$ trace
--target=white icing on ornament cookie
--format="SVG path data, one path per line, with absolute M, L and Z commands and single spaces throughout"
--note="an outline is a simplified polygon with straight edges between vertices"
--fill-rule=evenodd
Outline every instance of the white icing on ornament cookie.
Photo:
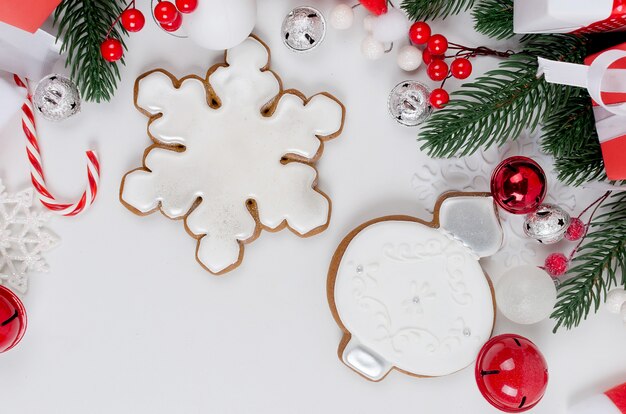
M 158 209 L 170 219 L 184 218 L 186 230 L 198 240 L 197 259 L 210 272 L 217 274 L 232 270 L 243 259 L 243 244 L 257 237 L 261 229 L 276 230 L 288 226 L 300 236 L 309 236 L 325 229 L 330 218 L 330 202 L 326 195 L 316 188 L 317 172 L 313 164 L 321 155 L 323 141 L 338 136 L 342 129 L 345 110 L 342 104 L 333 97 L 324 93 L 306 99 L 297 91 L 284 92 L 276 75 L 267 69 L 270 51 L 259 40 L 251 37 L 226 53 L 226 65 L 217 65 L 208 71 L 206 80 L 192 75 L 179 80 L 167 72 L 159 69 L 140 76 L 135 84 L 135 104 L 150 119 L 148 131 L 155 144 L 146 150 L 143 167 L 128 173 L 123 179 L 120 194 L 122 203 L 137 214 L 149 214 Z
M 339 348 L 339 356 L 345 364 L 366 378 L 375 381 L 382 380 L 393 367 L 406 373 L 421 376 L 440 376 L 453 373 L 471 364 L 482 346 L 490 338 L 494 322 L 494 302 L 491 286 L 478 261 L 479 257 L 496 253 L 502 242 L 502 233 L 492 200 L 481 193 L 443 197 L 438 204 L 434 223 L 428 223 L 408 216 L 393 216 L 376 219 L 362 225 L 348 235 L 339 246 L 331 264 L 328 285 L 329 302 L 336 320 L 345 334 Z

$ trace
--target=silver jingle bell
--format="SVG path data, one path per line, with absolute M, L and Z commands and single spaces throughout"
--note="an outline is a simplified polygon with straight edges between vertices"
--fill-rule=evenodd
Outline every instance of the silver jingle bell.
M 324 17 L 317 9 L 307 6 L 301 6 L 292 10 L 284 19 L 282 25 L 282 38 L 285 45 L 291 50 L 297 52 L 304 52 L 309 51 L 315 48 L 324 40 L 326 31 L 326 22 Z
M 423 84 L 419 82 L 411 80 L 407 80 L 396 85 L 392 90 L 388 98 L 388 109 L 391 116 L 399 123 L 405 126 L 416 126 L 422 123 L 429 118 L 432 112 L 432 107 L 429 102 L 430 90 Z
M 525 219 L 524 224 L 524 231 L 526 235 L 544 244 L 552 244 L 562 240 L 570 223 L 570 215 L 560 207 L 550 204 L 542 204 L 536 211 L 528 214 Z
M 69 79 L 63 76 L 56 74 L 51 74 L 43 78 L 36 86 L 33 96 L 33 104 L 37 111 L 46 119 L 52 121 L 58 121 L 63 120 L 79 112 L 81 108 L 80 94 L 76 85 Z

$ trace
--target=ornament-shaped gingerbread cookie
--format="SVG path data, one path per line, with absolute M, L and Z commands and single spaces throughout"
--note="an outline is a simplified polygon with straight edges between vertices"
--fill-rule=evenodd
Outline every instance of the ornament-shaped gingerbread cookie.
M 321 156 L 324 142 L 339 135 L 343 127 L 345 108 L 337 99 L 324 92 L 307 99 L 297 90 L 283 90 L 279 77 L 269 69 L 269 48 L 256 38 L 250 37 L 239 45 L 226 51 L 225 62 L 210 68 L 205 78 L 191 75 L 178 79 L 162 69 L 153 70 L 140 76 L 135 83 L 135 105 L 148 119 L 148 133 L 154 144 L 144 152 L 143 166 L 126 174 L 121 183 L 120 201 L 133 212 L 144 215 L 160 210 L 167 218 L 182 219 L 189 234 L 198 240 L 196 256 L 201 265 L 213 274 L 222 274 L 238 266 L 243 258 L 243 245 L 255 239 L 262 229 L 276 231 L 288 227 L 299 236 L 309 236 L 323 231 L 328 225 L 331 210 L 330 199 L 317 188 L 317 172 L 314 162 Z
M 468 366 L 474 361 L 482 345 L 490 338 L 495 319 L 495 305 L 492 287 L 479 262 L 479 258 L 493 255 L 502 245 L 503 234 L 493 200 L 488 193 L 450 193 L 442 196 L 436 204 L 433 220 L 429 222 L 409 216 L 387 216 L 368 221 L 355 229 L 344 238 L 332 258 L 327 285 L 329 305 L 337 323 L 344 334 L 338 349 L 339 358 L 349 367 L 367 379 L 374 381 L 382 380 L 393 368 L 410 375 L 429 377 L 448 375 Z

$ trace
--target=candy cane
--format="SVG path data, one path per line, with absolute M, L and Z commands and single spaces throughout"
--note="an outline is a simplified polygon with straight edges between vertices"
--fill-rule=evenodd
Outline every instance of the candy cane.
M 39 196 L 40 202 L 48 209 L 57 214 L 65 216 L 75 216 L 87 210 L 93 203 L 97 194 L 100 176 L 100 167 L 98 158 L 95 152 L 91 150 L 86 151 L 86 155 L 88 160 L 87 169 L 88 184 L 80 199 L 76 202 L 72 204 L 58 202 L 47 188 L 42 165 L 42 161 L 36 131 L 33 107 L 32 101 L 32 97 L 28 89 L 28 84 L 26 80 L 14 74 L 14 81 L 20 87 L 25 89 L 26 93 L 26 97 L 22 106 L 22 126 L 26 139 L 26 149 L 30 165 L 31 179 L 33 185 Z

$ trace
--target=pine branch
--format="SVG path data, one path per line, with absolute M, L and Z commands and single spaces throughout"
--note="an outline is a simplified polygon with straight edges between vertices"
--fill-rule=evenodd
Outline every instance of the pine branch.
M 103 100 L 108 101 L 113 96 L 120 76 L 118 64 L 105 61 L 100 54 L 100 45 L 105 39 L 108 30 L 123 9 L 123 4 L 121 0 L 63 0 L 56 9 L 54 19 L 54 25 L 58 27 L 57 40 L 62 39 L 61 53 L 67 52 L 68 56 L 65 67 L 71 66 L 71 77 L 81 91 L 82 99 L 99 102 Z M 125 50 L 126 48 L 122 36 L 128 33 L 117 25 L 111 31 L 109 37 L 120 40 Z M 124 60 L 120 59 L 120 63 L 124 64 Z
M 493 38 L 500 39 L 505 39 L 514 36 L 513 27 L 513 0 L 481 0 L 472 11 L 472 15 L 475 23 L 474 27 L 477 32 L 481 33 Z
M 523 51 L 508 58 L 500 63 L 498 69 L 492 70 L 472 83 L 464 84 L 462 89 L 452 94 L 452 99 L 445 109 L 435 112 L 425 124 L 417 139 L 424 142 L 421 148 L 433 156 L 446 157 L 471 154 L 482 147 L 487 148 L 494 144 L 500 145 L 510 139 L 516 139 L 524 129 L 536 130 L 538 124 L 545 121 L 564 106 L 570 97 L 581 95 L 581 89 L 546 83 L 543 78 L 536 78 L 538 55 L 549 59 L 581 63 L 586 55 L 586 38 L 570 35 L 533 35 L 527 39 Z
M 457 14 L 473 7 L 475 0 L 404 0 L 402 3 L 401 8 L 405 10 L 410 19 L 417 21 L 427 20 L 437 18 L 445 18 L 450 15 Z
M 613 286 L 626 286 L 626 192 L 619 192 L 610 198 L 611 202 L 603 206 L 604 213 L 593 220 L 591 224 L 592 231 L 586 236 L 586 242 L 573 259 L 574 267 L 566 273 L 572 277 L 565 281 L 559 288 L 558 300 L 551 318 L 556 320 L 555 332 L 562 326 L 568 329 L 579 325 L 583 319 L 587 318 L 591 309 L 596 313 L 600 306 L 606 299 L 607 292 Z

